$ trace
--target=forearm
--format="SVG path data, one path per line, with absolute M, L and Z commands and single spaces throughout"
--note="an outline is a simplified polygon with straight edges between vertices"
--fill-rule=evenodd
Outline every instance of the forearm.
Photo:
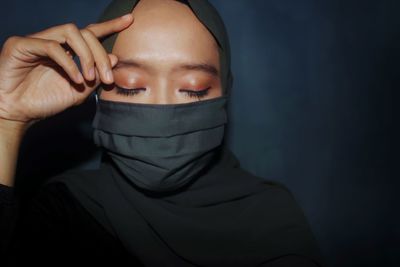
M 28 124 L 24 123 L 6 120 L 0 118 L 0 184 L 8 186 L 14 186 L 15 173 L 18 157 L 19 148 L 23 137 L 25 133 L 29 126 Z

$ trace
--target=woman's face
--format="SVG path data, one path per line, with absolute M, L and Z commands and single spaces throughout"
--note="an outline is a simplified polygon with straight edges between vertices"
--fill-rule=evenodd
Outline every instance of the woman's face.
M 114 45 L 112 53 L 118 57 L 118 64 L 113 68 L 114 84 L 108 85 L 104 84 L 100 99 L 138 103 L 159 104 L 171 104 L 184 103 L 217 97 L 222 95 L 218 46 L 214 38 L 204 25 L 198 20 L 189 7 L 175 0 L 141 0 L 133 10 L 134 22 L 128 28 L 119 33 Z

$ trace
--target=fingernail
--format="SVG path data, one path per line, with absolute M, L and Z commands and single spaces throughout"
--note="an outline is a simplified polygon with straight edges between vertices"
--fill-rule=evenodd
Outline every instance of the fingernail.
M 78 83 L 82 83 L 84 80 L 84 79 L 81 73 L 79 72 L 76 77 L 78 82 Z
M 95 72 L 94 67 L 91 67 L 89 70 L 89 74 L 88 72 L 90 79 L 94 79 L 95 77 Z
M 128 13 L 130 14 L 127 14 L 123 16 L 122 15 L 122 19 L 129 20 L 131 18 L 132 14 Z
M 112 67 L 115 67 L 118 62 L 118 60 L 119 60 L 117 56 L 113 54 L 112 59 Z
M 107 70 L 106 74 L 106 78 L 109 82 L 113 82 L 113 76 L 111 70 Z

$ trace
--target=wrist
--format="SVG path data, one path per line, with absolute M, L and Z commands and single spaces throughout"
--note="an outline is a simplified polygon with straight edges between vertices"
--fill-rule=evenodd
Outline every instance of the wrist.
M 18 156 L 19 147 L 26 131 L 29 127 L 31 123 L 24 123 L 24 122 L 8 120 L 0 117 L 0 180 L 0 184 L 11 187 L 14 185 L 14 179 Z
M 33 121 L 29 122 L 24 122 L 12 120 L 4 119 L 5 118 L 0 118 L 0 133 L 9 137 L 22 137 L 24 134 L 28 129 L 34 122 Z

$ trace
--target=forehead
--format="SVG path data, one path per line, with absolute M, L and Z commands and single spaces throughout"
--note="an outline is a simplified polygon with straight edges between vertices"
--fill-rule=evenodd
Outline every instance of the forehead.
M 117 37 L 113 47 L 113 53 L 120 58 L 130 58 L 154 60 L 173 61 L 198 60 L 204 62 L 210 62 L 217 63 L 218 57 L 218 46 L 213 36 L 203 24 L 198 20 L 196 16 L 188 6 L 177 1 L 171 0 L 141 0 L 136 6 L 133 11 L 134 21 L 128 28 L 120 32 Z

